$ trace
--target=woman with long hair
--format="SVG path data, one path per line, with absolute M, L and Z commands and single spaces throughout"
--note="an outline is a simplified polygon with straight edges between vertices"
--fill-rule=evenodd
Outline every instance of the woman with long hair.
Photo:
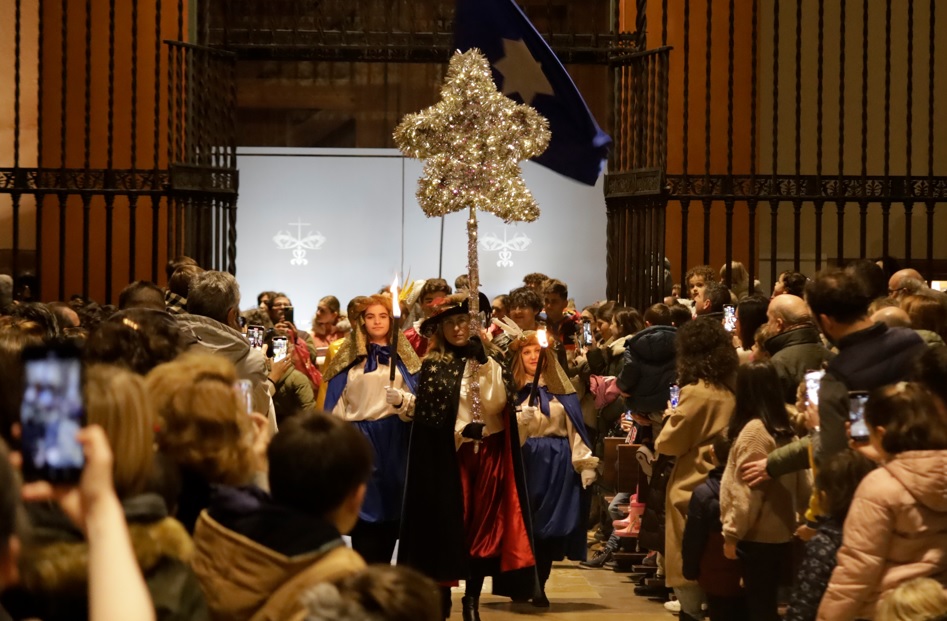
M 389 342 L 391 331 L 391 299 L 388 295 L 376 294 L 362 299 L 356 307 L 352 330 L 327 368 L 325 375 L 328 385 L 323 410 L 356 425 L 369 441 L 374 450 L 374 467 L 358 523 L 351 535 L 353 547 L 369 564 L 390 562 L 398 536 L 408 448 L 409 421 L 415 407 L 416 375 L 420 368 L 420 362 L 404 336 L 399 334 L 394 382 L 389 380 L 392 357 Z
M 681 387 L 677 407 L 670 406 L 665 413 L 664 424 L 655 442 L 655 451 L 676 458 L 668 483 L 665 503 L 666 521 L 665 539 L 666 585 L 672 588 L 681 604 L 681 621 L 702 618 L 703 593 L 697 583 L 684 579 L 682 563 L 682 542 L 686 517 L 692 492 L 699 485 L 704 482 L 713 466 L 710 449 L 713 438 L 728 427 L 735 407 L 734 386 L 738 361 L 731 336 L 717 319 L 699 318 L 685 324 L 678 329 L 677 352 L 678 383 Z
M 533 605 L 540 607 L 550 606 L 544 589 L 554 561 L 567 557 L 584 562 L 587 551 L 584 516 L 589 515 L 590 497 L 583 492 L 597 477 L 598 458 L 593 456 L 592 448 L 575 391 L 558 362 L 555 352 L 549 347 L 541 347 L 535 332 L 528 331 L 513 340 L 510 347 L 514 355 L 512 366 L 513 381 L 518 391 L 517 402 L 520 406 L 518 417 L 521 435 L 526 439 L 522 449 L 532 516 L 539 582 L 539 592 L 533 599 Z M 542 365 L 537 386 L 534 381 L 538 366 Z
M 795 433 L 782 398 L 780 381 L 775 369 L 769 362 L 753 362 L 740 367 L 737 374 L 736 407 L 728 432 L 732 446 L 720 489 L 720 508 L 725 542 L 724 555 L 731 559 L 742 558 L 747 610 L 750 619 L 764 621 L 778 620 L 777 592 L 783 576 L 788 576 L 791 568 L 792 540 L 796 523 L 796 512 L 803 513 L 809 496 L 809 484 L 806 470 L 783 475 L 760 488 L 752 489 L 739 476 L 740 469 L 746 462 L 764 458 L 777 448 L 793 440 Z
M 500 355 L 478 337 L 470 335 L 470 316 L 466 293 L 443 299 L 419 327 L 430 344 L 421 369 L 412 431 L 398 561 L 424 573 L 440 584 L 444 619 L 450 615 L 450 584 L 465 578 L 467 590 L 463 599 L 463 619 L 467 621 L 479 620 L 479 597 L 486 575 L 529 573 L 534 564 L 524 512 L 522 464 L 519 459 L 519 435 L 509 400 L 507 379 L 503 365 L 486 351 Z M 480 420 L 475 420 L 471 385 L 476 377 L 480 394 Z M 487 301 L 481 294 L 481 305 Z

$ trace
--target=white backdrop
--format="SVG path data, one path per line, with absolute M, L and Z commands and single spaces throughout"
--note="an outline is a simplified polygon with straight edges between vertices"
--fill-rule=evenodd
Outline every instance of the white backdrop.
M 242 308 L 252 307 L 260 290 L 286 291 L 296 307 L 296 322 L 307 327 L 321 296 L 336 295 L 344 307 L 351 297 L 371 293 L 390 282 L 396 272 L 414 279 L 442 276 L 452 285 L 455 277 L 466 272 L 466 214 L 454 213 L 442 219 L 425 217 L 414 196 L 423 163 L 402 157 L 398 150 L 353 150 L 242 148 L 238 153 L 240 188 L 237 228 L 237 276 L 242 292 Z M 523 163 L 523 176 L 543 212 L 537 222 L 507 225 L 491 214 L 480 213 L 480 258 L 482 290 L 489 298 L 521 285 L 523 274 L 538 271 L 565 281 L 579 306 L 605 297 L 606 212 L 601 179 L 593 189 L 529 162 Z

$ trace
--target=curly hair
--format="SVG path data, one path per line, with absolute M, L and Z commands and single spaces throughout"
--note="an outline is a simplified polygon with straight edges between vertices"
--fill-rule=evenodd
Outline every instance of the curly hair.
M 718 275 L 715 269 L 708 265 L 700 265 L 691 268 L 686 273 L 683 281 L 685 287 L 689 289 L 690 285 L 689 282 L 693 276 L 697 276 L 702 277 L 705 283 L 718 282 Z
M 197 473 L 210 484 L 239 485 L 250 481 L 253 471 L 253 458 L 250 442 L 252 435 L 250 418 L 243 414 L 233 385 L 237 378 L 235 368 L 226 358 L 204 353 L 187 353 L 172 361 L 155 367 L 146 377 L 146 384 L 156 408 L 159 431 L 157 437 L 159 449 L 179 466 Z
M 143 375 L 158 365 L 172 360 L 185 351 L 186 347 L 185 340 L 175 319 L 168 312 L 142 308 L 133 308 L 118 312 L 91 332 L 85 346 L 83 354 L 87 361 L 117 365 Z
M 698 318 L 686 323 L 677 330 L 677 367 L 680 384 L 685 385 L 704 381 L 719 387 L 733 390 L 738 366 L 738 357 L 732 343 L 732 337 L 723 327 L 719 320 L 711 318 Z

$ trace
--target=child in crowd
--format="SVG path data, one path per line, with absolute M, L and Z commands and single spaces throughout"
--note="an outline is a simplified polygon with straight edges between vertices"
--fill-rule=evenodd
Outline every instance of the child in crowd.
M 707 596 L 708 611 L 711 621 L 748 621 L 744 591 L 741 584 L 742 572 L 738 561 L 726 558 L 723 554 L 724 540 L 720 518 L 720 487 L 724 469 L 729 457 L 731 442 L 725 434 L 718 434 L 713 440 L 711 451 L 714 469 L 709 472 L 707 480 L 695 489 L 690 501 L 682 548 L 684 577 L 689 580 L 696 580 Z
M 904 583 L 895 589 L 880 603 L 878 610 L 877 621 L 947 621 L 947 596 L 942 585 L 935 580 L 928 578 L 917 578 Z
M 363 558 L 346 546 L 341 535 L 351 532 L 356 523 L 372 468 L 372 448 L 355 426 L 320 413 L 290 418 L 271 442 L 267 450 L 271 496 L 252 488 L 217 488 L 208 509 L 199 517 L 194 536 L 196 548 L 193 566 L 205 590 L 212 618 L 239 621 L 254 619 L 297 619 L 302 612 L 301 595 L 315 584 L 340 580 L 365 568 Z
M 862 479 L 875 468 L 876 464 L 856 450 L 847 450 L 833 456 L 824 463 L 817 474 L 816 481 L 820 496 L 820 504 L 826 516 L 819 524 L 815 535 L 806 543 L 805 554 L 797 576 L 787 613 L 784 621 L 814 621 L 819 605 L 836 563 L 837 552 L 842 542 L 843 525 L 856 490 Z
M 943 404 L 919 385 L 902 382 L 875 390 L 870 395 L 865 411 L 872 446 L 882 459 L 883 465 L 867 475 L 857 489 L 844 525 L 842 545 L 838 553 L 838 562 L 821 602 L 817 617 L 818 621 L 848 621 L 860 618 L 874 618 L 876 605 L 904 581 L 920 577 L 932 577 L 943 583 L 947 575 L 947 556 L 944 551 L 947 540 L 947 434 L 947 415 Z
M 748 613 L 752 621 L 776 621 L 778 617 L 778 589 L 781 583 L 788 583 L 791 572 L 792 540 L 796 525 L 796 511 L 802 513 L 809 496 L 808 472 L 798 471 L 784 475 L 757 489 L 750 488 L 738 475 L 744 463 L 764 457 L 777 448 L 790 442 L 795 436 L 782 396 L 781 383 L 773 365 L 768 362 L 753 362 L 740 367 L 737 374 L 736 408 L 728 433 L 733 444 L 721 485 L 720 506 L 725 541 L 724 554 L 731 559 L 740 558 L 742 562 Z

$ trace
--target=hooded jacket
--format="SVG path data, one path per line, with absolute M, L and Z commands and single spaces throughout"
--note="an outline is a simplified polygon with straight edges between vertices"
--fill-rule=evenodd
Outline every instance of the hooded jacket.
M 666 407 L 669 396 L 669 387 L 676 379 L 676 327 L 659 325 L 649 327 L 639 332 L 625 343 L 624 366 L 618 379 L 618 386 L 625 393 L 631 395 L 626 400 L 626 404 L 629 409 L 640 413 L 663 412 Z
M 947 586 L 947 450 L 935 451 L 911 451 L 898 454 L 884 466 L 869 473 L 858 487 L 844 525 L 842 546 L 839 550 L 837 564 L 818 611 L 818 621 L 845 621 L 860 618 L 873 618 L 877 603 L 899 584 L 918 577 L 929 577 Z
M 263 492 L 249 488 L 218 488 L 209 509 L 201 514 L 194 534 L 195 550 L 193 567 L 207 596 L 207 603 L 211 619 L 231 621 L 273 621 L 297 618 L 302 610 L 300 595 L 317 583 L 338 581 L 363 569 L 365 564 L 361 557 L 345 545 L 338 531 L 326 521 L 276 504 Z
M 255 412 L 266 414 L 270 411 L 271 401 L 266 386 L 267 371 L 262 351 L 251 348 L 247 339 L 238 331 L 216 320 L 199 315 L 183 314 L 176 317 L 191 351 L 208 351 L 225 357 L 234 364 L 238 377 L 252 381 L 253 387 L 252 397 Z
M 48 621 L 83 620 L 88 619 L 88 545 L 83 536 L 58 509 L 42 505 L 28 507 L 32 529 L 29 546 L 25 548 L 21 571 L 22 583 L 15 592 L 3 594 L 11 599 L 8 611 L 16 618 L 35 617 Z M 157 494 L 143 494 L 123 501 L 123 507 L 127 521 L 133 550 L 144 577 L 159 621 L 205 621 L 208 615 L 203 593 L 193 571 L 187 566 L 195 547 L 183 526 L 176 520 L 167 516 L 164 502 Z

